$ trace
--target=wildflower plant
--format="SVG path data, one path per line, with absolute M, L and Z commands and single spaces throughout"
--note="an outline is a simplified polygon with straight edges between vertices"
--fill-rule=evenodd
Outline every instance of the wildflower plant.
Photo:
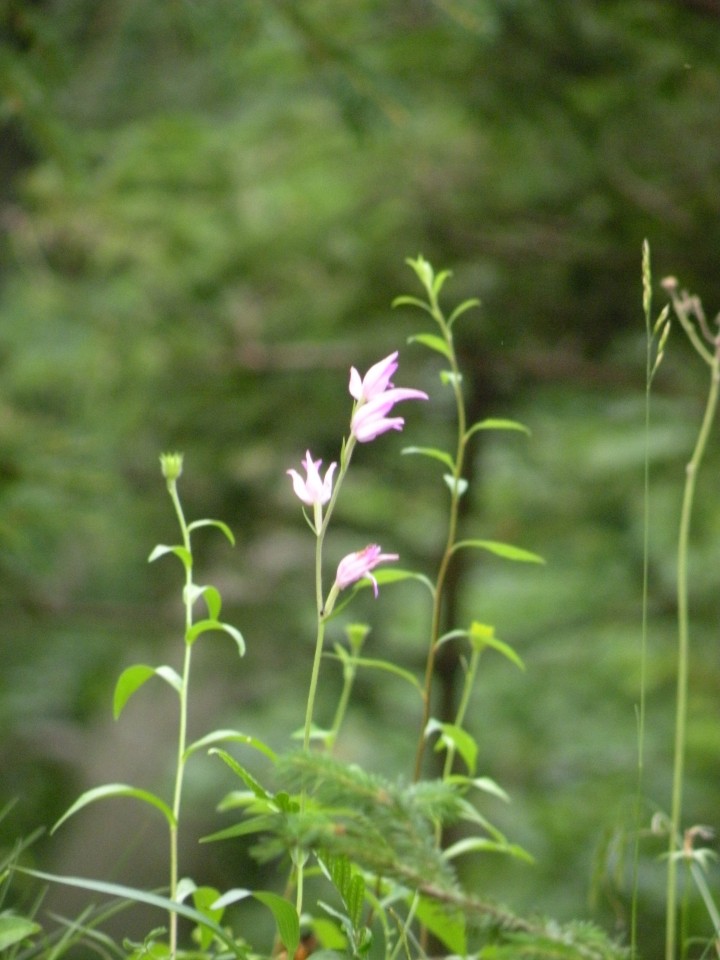
M 506 856 L 530 863 L 532 857 L 491 823 L 482 806 L 487 796 L 508 800 L 503 788 L 485 773 L 472 729 L 472 700 L 482 656 L 492 650 L 522 669 L 521 657 L 480 616 L 444 630 L 447 580 L 459 552 L 480 550 L 504 561 L 539 564 L 542 558 L 525 548 L 482 537 L 461 528 L 460 503 L 468 488 L 467 465 L 473 439 L 484 430 L 529 433 L 521 423 L 497 418 L 468 423 L 461 371 L 454 343 L 455 324 L 479 303 L 468 299 L 446 315 L 440 297 L 450 272 L 436 273 L 423 257 L 408 260 L 421 293 L 398 297 L 394 307 L 419 309 L 432 325 L 411 337 L 409 343 L 428 350 L 440 361 L 439 389 L 451 393 L 455 414 L 455 447 L 407 446 L 402 452 L 444 467 L 438 487 L 448 506 L 448 523 L 438 568 L 431 572 L 406 569 L 385 532 L 338 560 L 328 558 L 333 519 L 351 464 L 364 445 L 404 429 L 406 415 L 420 418 L 429 393 L 415 387 L 395 386 L 401 366 L 399 349 L 375 362 L 363 373 L 350 366 L 347 433 L 339 442 L 337 459 L 326 465 L 312 454 L 312 438 L 304 438 L 305 459 L 286 471 L 311 533 L 315 638 L 304 720 L 287 752 L 275 752 L 257 734 L 219 728 L 195 737 L 187 728 L 194 643 L 211 632 L 226 633 L 243 656 L 246 641 L 238 629 L 221 618 L 222 600 L 218 588 L 197 581 L 192 540 L 204 527 L 217 530 L 233 545 L 234 535 L 224 522 L 206 519 L 186 522 L 178 488 L 184 462 L 180 453 L 161 456 L 161 468 L 180 531 L 180 543 L 156 546 L 148 559 L 174 557 L 182 566 L 182 666 L 135 664 L 124 669 L 114 691 L 114 714 L 119 719 L 127 703 L 149 680 L 161 679 L 177 696 L 178 721 L 173 788 L 167 797 L 135 785 L 112 783 L 83 792 L 54 828 L 96 801 L 129 797 L 159 811 L 168 830 L 168 881 L 166 891 L 150 892 L 97 880 L 55 877 L 34 870 L 35 876 L 166 910 L 169 924 L 116 956 L 145 957 L 304 957 L 315 951 L 322 960 L 426 957 L 432 954 L 501 958 L 514 956 L 608 958 L 625 954 L 596 928 L 583 924 L 559 925 L 541 918 L 525 919 L 493 901 L 492 893 L 464 887 L 456 863 L 465 856 Z M 223 892 L 184 875 L 179 859 L 184 777 L 188 762 L 199 752 L 209 752 L 228 767 L 235 786 L 220 801 L 219 810 L 237 814 L 237 821 L 201 840 L 249 844 L 258 861 L 279 863 L 283 892 L 238 886 Z M 359 670 L 381 671 L 413 690 L 417 725 L 408 731 L 408 769 L 392 779 L 336 756 L 336 749 Z M 402 664 L 365 654 L 369 625 L 339 620 L 358 592 L 370 588 L 377 602 L 391 601 L 391 584 L 406 580 L 431 597 L 431 614 L 419 643 L 426 665 L 420 676 Z M 433 692 L 437 653 L 450 641 L 464 645 L 462 686 L 454 717 L 436 716 Z M 226 909 L 251 897 L 271 911 L 276 930 L 274 943 L 257 942 L 251 932 L 228 924 Z M 316 705 L 323 661 L 343 673 L 338 702 L 326 725 L 316 721 Z M 184 944 L 178 930 L 179 916 L 194 923 L 193 946 Z M 442 760 L 430 770 L 429 748 Z M 461 827 L 446 844 L 446 827 Z M 328 650 L 328 630 L 333 630 L 332 651 Z M 248 749 L 256 763 L 244 761 Z

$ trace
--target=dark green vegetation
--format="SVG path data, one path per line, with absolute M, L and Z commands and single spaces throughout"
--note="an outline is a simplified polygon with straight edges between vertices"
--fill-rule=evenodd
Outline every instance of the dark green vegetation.
M 224 0 L 155 3 L 3 0 L 0 36 L 0 535 L 0 706 L 2 795 L 21 799 L 1 828 L 13 837 L 55 820 L 80 788 L 126 776 L 155 788 L 166 775 L 162 698 L 112 728 L 110 694 L 118 670 L 157 649 L 157 657 L 173 657 L 178 615 L 173 571 L 144 563 L 151 546 L 173 534 L 157 457 L 164 448 L 186 452 L 183 498 L 193 516 L 220 516 L 238 535 L 236 551 L 210 537 L 203 564 L 249 644 L 242 664 L 219 637 L 198 658 L 209 709 L 277 744 L 301 724 L 312 650 L 312 547 L 284 471 L 306 452 L 333 460 L 348 416 L 347 372 L 401 348 L 400 384 L 426 388 L 435 402 L 408 414 L 405 437 L 387 436 L 360 452 L 338 513 L 337 556 L 372 540 L 400 553 L 404 564 L 430 573 L 442 546 L 446 491 L 433 465 L 399 455 L 405 444 L 442 443 L 445 426 L 437 368 L 420 348 L 404 345 L 418 320 L 389 302 L 414 286 L 403 259 L 418 252 L 455 273 L 445 290 L 452 302 L 480 295 L 484 307 L 459 332 L 472 418 L 510 416 L 527 423 L 533 434 L 478 437 L 466 520 L 468 534 L 509 541 L 545 555 L 542 571 L 474 558 L 457 568 L 456 621 L 482 620 L 521 653 L 527 674 L 487 656 L 474 708 L 481 769 L 508 790 L 514 803 L 490 811 L 505 833 L 534 854 L 536 866 L 479 859 L 478 892 L 564 919 L 590 917 L 621 933 L 627 922 L 627 887 L 615 882 L 635 784 L 642 537 L 644 342 L 640 279 L 640 241 L 650 239 L 656 279 L 669 271 L 702 296 L 711 317 L 720 305 L 720 13 L 714 3 L 673 0 L 454 0 L 338 3 Z M 669 804 L 675 657 L 674 594 L 675 543 L 683 474 L 702 409 L 707 376 L 675 332 L 656 382 L 650 448 L 653 481 L 646 791 L 649 814 Z M 714 503 L 719 452 L 712 444 L 700 484 L 691 558 L 693 633 L 686 820 L 717 825 L 720 737 L 717 721 L 718 513 Z M 342 752 L 386 773 L 410 762 L 419 715 L 396 680 L 360 681 Z M 352 611 L 373 623 L 369 651 L 422 670 L 426 611 L 420 589 L 403 583 Z M 160 882 L 147 850 L 154 825 L 127 819 L 107 849 L 62 833 L 34 849 L 63 871 L 139 879 L 128 835 L 148 862 L 148 883 Z M 662 914 L 664 872 L 649 839 L 640 877 L 645 944 Z M 210 805 L 227 789 L 226 772 L 209 760 L 192 786 L 214 830 L 218 824 Z M 227 878 L 247 869 L 224 848 L 216 869 Z M 333 709 L 333 664 L 326 665 L 321 698 Z

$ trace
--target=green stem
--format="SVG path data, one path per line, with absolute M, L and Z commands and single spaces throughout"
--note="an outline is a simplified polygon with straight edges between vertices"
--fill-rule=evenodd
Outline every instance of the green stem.
M 181 686 L 180 691 L 179 726 L 176 771 L 173 798 L 173 806 L 174 822 L 170 829 L 170 900 L 176 899 L 179 874 L 178 835 L 187 739 L 188 691 L 189 687 L 191 662 L 191 646 L 186 642 Z M 181 529 L 183 544 L 190 560 L 185 564 L 185 588 L 183 592 L 185 611 L 185 636 L 192 625 L 192 556 L 190 535 L 177 490 L 176 480 L 168 480 L 168 488 Z M 169 935 L 171 960 L 175 958 L 177 950 L 177 914 L 173 911 L 170 915 L 170 926 Z
M 471 656 L 470 662 L 467 666 L 463 688 L 455 719 L 455 726 L 462 727 L 469 705 L 479 664 L 481 651 L 474 647 Z M 450 743 L 446 752 L 443 773 L 443 780 L 451 774 L 455 755 L 455 747 Z
M 458 436 L 454 465 L 447 537 L 437 574 L 433 598 L 429 647 L 426 663 L 423 690 L 423 713 L 415 760 L 414 775 L 415 782 L 421 778 L 426 741 L 425 731 L 430 717 L 434 671 L 440 633 L 444 588 L 457 534 L 459 512 L 460 488 L 467 440 L 466 435 L 466 416 L 461 386 L 461 378 L 451 331 L 440 308 L 434 291 L 428 285 L 429 302 L 431 313 L 439 326 L 448 349 L 448 356 L 451 368 L 450 380 L 455 398 Z
M 692 456 L 687 466 L 678 541 L 677 601 L 678 609 L 678 663 L 671 813 L 667 882 L 666 960 L 675 960 L 677 933 L 677 859 L 676 854 L 681 833 L 683 785 L 687 716 L 689 659 L 688 570 L 688 549 L 694 497 L 698 472 L 716 412 L 720 387 L 720 343 L 716 343 L 714 353 L 711 357 L 711 376 L 705 412 Z M 684 301 L 675 299 L 674 306 L 686 330 L 688 318 Z M 708 351 L 700 351 L 705 360 Z

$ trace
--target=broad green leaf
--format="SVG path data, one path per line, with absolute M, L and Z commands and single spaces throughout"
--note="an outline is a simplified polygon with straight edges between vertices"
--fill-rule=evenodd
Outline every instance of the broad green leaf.
M 238 742 L 248 745 L 261 752 L 274 762 L 277 756 L 270 747 L 255 737 L 230 729 L 220 729 L 207 734 L 190 744 L 186 749 L 184 759 L 201 749 L 222 742 Z
M 219 924 L 224 912 L 224 906 L 217 906 L 219 891 L 206 885 L 195 889 L 192 894 L 195 908 L 205 917 L 215 924 Z M 202 923 L 198 928 L 201 950 L 208 951 L 214 939 L 214 934 L 211 928 Z
M 0 917 L 0 950 L 4 950 L 42 931 L 42 927 L 37 923 L 24 917 L 14 915 L 10 913 L 3 913 Z
M 104 799 L 120 797 L 131 797 L 155 807 L 163 814 L 170 827 L 175 826 L 175 817 L 170 807 L 159 797 L 148 791 L 123 784 L 108 784 L 85 791 L 52 827 L 51 834 L 55 832 L 61 824 L 81 809 L 91 803 Z
M 490 540 L 480 540 L 472 539 L 458 542 L 452 548 L 453 552 L 460 549 L 471 548 L 485 550 L 496 555 L 513 561 L 544 564 L 544 559 L 538 555 L 527 550 L 504 543 Z
M 296 908 L 287 900 L 275 893 L 268 891 L 254 891 L 253 897 L 269 908 L 273 914 L 277 927 L 279 936 L 289 955 L 293 956 L 299 944 L 300 934 L 299 920 Z
M 55 875 L 26 868 L 16 868 L 21 872 L 41 880 L 108 895 L 123 900 L 148 904 L 161 909 L 165 912 L 173 912 L 190 920 L 197 924 L 205 926 L 212 930 L 219 940 L 228 947 L 231 954 L 240 960 L 244 960 L 246 953 L 245 949 L 236 943 L 232 936 L 219 925 L 192 907 L 154 893 L 118 884 L 81 878 Z
M 209 519 L 202 519 L 191 522 L 188 526 L 188 531 L 190 532 L 198 528 L 211 526 L 221 530 L 226 537 L 233 546 L 235 545 L 235 538 L 231 530 L 228 525 L 221 521 Z
M 475 297 L 461 302 L 451 313 L 447 321 L 448 328 L 451 328 L 455 321 L 464 313 L 473 308 L 481 306 L 481 301 Z
M 487 418 L 474 424 L 466 431 L 464 439 L 467 441 L 474 433 L 484 430 L 497 430 L 518 431 L 530 435 L 531 431 L 524 424 L 510 419 L 494 418 Z
M 192 554 L 183 546 L 169 546 L 160 544 L 155 547 L 148 557 L 148 562 L 152 562 L 163 556 L 171 553 L 177 556 L 181 561 L 186 570 L 192 569 Z
M 404 455 L 412 454 L 413 455 L 421 455 L 438 460 L 444 464 L 452 471 L 456 468 L 453 458 L 446 452 L 436 448 L 428 447 L 419 447 L 413 446 L 404 448 L 401 452 Z
M 444 339 L 434 334 L 429 334 L 421 333 L 408 338 L 408 343 L 418 342 L 435 351 L 441 354 L 450 360 L 451 356 L 450 348 Z
M 428 897 L 419 897 L 416 909 L 416 919 L 447 947 L 457 957 L 467 957 L 466 926 L 464 915 L 459 911 L 452 911 Z
M 435 747 L 436 752 L 443 749 L 447 749 L 451 747 L 459 753 L 466 765 L 470 774 L 474 776 L 477 758 L 477 745 L 473 737 L 462 728 L 454 724 L 440 722 L 431 718 L 426 727 L 426 736 L 438 731 L 440 737 Z
M 229 624 L 213 619 L 204 619 L 197 622 L 190 627 L 186 633 L 185 640 L 188 645 L 193 644 L 201 634 L 215 631 L 224 632 L 230 635 L 235 641 L 241 657 L 245 652 L 245 645 L 243 637 L 239 630 Z
M 127 702 L 133 694 L 153 676 L 158 676 L 163 679 L 180 694 L 182 687 L 182 680 L 175 670 L 167 665 L 155 668 L 148 665 L 138 664 L 126 668 L 121 674 L 116 684 L 113 700 L 113 709 L 114 719 L 118 719 Z

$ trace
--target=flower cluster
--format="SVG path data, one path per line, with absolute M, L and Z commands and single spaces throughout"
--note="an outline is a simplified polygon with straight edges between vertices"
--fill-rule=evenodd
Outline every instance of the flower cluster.
M 387 417 L 396 403 L 410 399 L 428 399 L 427 394 L 420 390 L 409 388 L 395 388 L 390 379 L 398 368 L 397 360 L 398 352 L 396 351 L 371 367 L 362 380 L 356 368 L 351 367 L 349 390 L 356 402 L 351 423 L 351 434 L 360 442 L 368 442 L 390 430 L 401 430 L 404 425 L 404 419 L 400 417 Z
M 343 479 L 353 442 L 368 443 L 389 430 L 403 430 L 404 418 L 389 415 L 396 403 L 411 399 L 429 399 L 425 392 L 411 388 L 396 388 L 391 379 L 398 368 L 398 352 L 395 351 L 369 368 L 363 378 L 354 366 L 350 372 L 349 391 L 354 401 L 350 427 L 351 438 L 338 482 Z M 286 472 L 291 477 L 295 494 L 305 504 L 313 508 L 315 515 L 315 533 L 321 535 L 322 507 L 331 500 L 333 493 L 333 479 L 337 464 L 332 462 L 322 477 L 320 473 L 321 460 L 313 460 L 309 449 L 302 463 L 305 471 L 304 477 L 296 470 L 290 469 Z M 370 572 L 380 563 L 397 560 L 398 554 L 384 554 L 378 545 L 372 544 L 359 551 L 347 555 L 339 564 L 333 589 L 341 590 L 363 578 L 370 579 L 376 597 L 379 585 Z

